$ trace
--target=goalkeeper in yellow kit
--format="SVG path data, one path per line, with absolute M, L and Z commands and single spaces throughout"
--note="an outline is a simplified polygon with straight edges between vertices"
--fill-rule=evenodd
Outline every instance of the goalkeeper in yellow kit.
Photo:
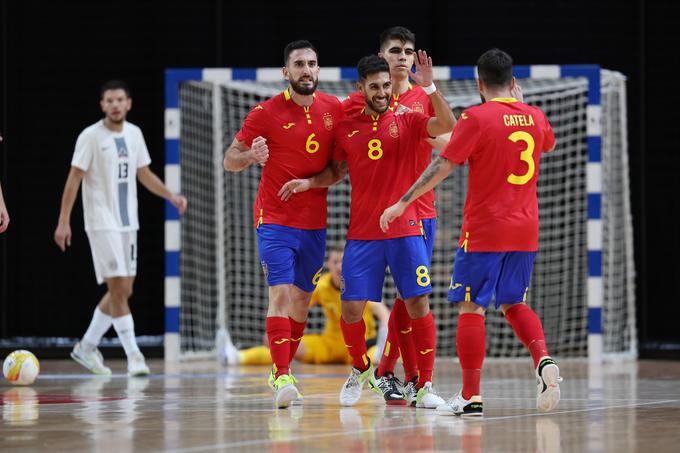
M 351 363 L 351 358 L 348 353 L 340 327 L 341 307 L 340 291 L 341 287 L 341 276 L 343 252 L 342 248 L 329 248 L 326 264 L 328 272 L 322 275 L 311 297 L 310 307 L 319 304 L 323 309 L 325 320 L 325 326 L 322 334 L 305 334 L 296 353 L 295 358 L 305 363 L 312 364 L 344 364 Z M 366 327 L 366 340 L 369 347 L 368 353 L 374 363 L 378 363 L 385 342 L 389 312 L 385 305 L 381 303 L 372 303 L 366 305 L 363 317 Z M 231 344 L 225 348 L 222 359 L 229 364 L 254 365 L 271 365 L 271 357 L 267 346 L 258 346 L 242 350 L 236 350 Z

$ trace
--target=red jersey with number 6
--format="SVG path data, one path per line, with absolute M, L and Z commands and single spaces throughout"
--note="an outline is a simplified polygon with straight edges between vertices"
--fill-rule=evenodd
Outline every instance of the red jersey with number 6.
M 555 142 L 554 133 L 546 117 L 540 109 L 520 102 L 513 98 L 497 98 L 466 110 L 461 115 L 453 132 L 452 138 L 440 156 L 458 164 L 469 163 L 468 189 L 459 246 L 470 252 L 535 251 L 538 247 L 539 218 L 537 193 L 540 153 L 554 149 Z
M 347 162 L 351 188 L 350 221 L 347 240 L 381 240 L 422 234 L 418 210 L 414 203 L 410 204 L 404 214 L 389 225 L 389 230 L 385 233 L 380 228 L 379 222 L 382 212 L 397 201 L 411 186 L 416 165 L 416 155 L 413 151 L 417 144 L 427 136 L 427 124 L 429 117 L 419 113 L 412 112 L 396 116 L 389 110 L 383 114 L 375 116 L 358 113 L 341 121 L 336 131 L 336 149 L 332 160 Z
M 273 224 L 302 229 L 321 229 L 326 227 L 327 199 L 327 189 L 313 189 L 296 195 L 283 202 L 277 194 L 281 187 L 291 179 L 306 178 L 321 172 L 330 161 L 334 147 L 334 130 L 343 116 L 341 104 L 337 98 L 317 91 L 314 95 L 314 100 L 310 107 L 304 107 L 294 103 L 287 88 L 280 94 L 255 106 L 247 116 L 240 131 L 235 138 L 249 146 L 256 137 L 261 136 L 265 138 L 269 151 L 269 158 L 262 170 L 257 196 L 254 205 L 254 223 L 256 227 L 262 224 Z
M 432 117 L 436 116 L 428 96 L 420 86 L 408 84 L 408 88 L 404 93 L 392 95 L 390 105 L 393 112 L 397 112 L 399 106 L 403 106 L 414 112 L 422 113 Z M 420 219 L 429 219 L 438 217 L 435 204 L 435 191 L 431 190 L 418 198 L 415 203 L 419 211 Z M 415 151 L 418 157 L 415 174 L 412 182 L 414 182 L 432 161 L 432 146 L 426 141 L 427 135 L 418 145 Z M 350 116 L 361 111 L 365 105 L 364 93 L 357 91 L 350 94 L 342 103 L 345 114 Z

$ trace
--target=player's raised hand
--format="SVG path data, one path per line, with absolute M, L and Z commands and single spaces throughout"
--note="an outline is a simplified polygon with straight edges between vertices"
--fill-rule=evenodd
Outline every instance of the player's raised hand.
M 255 159 L 260 165 L 264 166 L 268 160 L 269 154 L 268 146 L 267 146 L 265 137 L 259 136 L 254 139 L 252 143 L 251 150 Z
M 432 59 L 428 56 L 426 51 L 422 50 L 418 50 L 414 61 L 416 70 L 417 71 L 410 76 L 420 87 L 427 87 L 433 83 L 433 68 Z
M 404 202 L 400 201 L 385 209 L 380 218 L 380 227 L 383 232 L 387 232 L 389 228 L 389 224 L 402 215 L 407 205 Z
M 185 197 L 181 195 L 173 195 L 170 199 L 169 201 L 174 207 L 178 209 L 179 214 L 181 215 L 185 212 L 188 203 L 186 197 Z
M 54 234 L 54 239 L 58 247 L 64 252 L 67 247 L 71 246 L 71 231 L 70 224 L 66 223 L 64 224 L 60 223 L 57 227 Z
M 0 233 L 3 233 L 7 228 L 9 224 L 10 218 L 7 210 L 3 203 L 0 203 Z
M 519 83 L 515 82 L 515 83 L 512 89 L 511 90 L 511 96 L 521 102 L 524 102 L 523 97 L 523 93 L 522 88 L 519 84 Z
M 280 196 L 282 201 L 287 201 L 293 194 L 307 191 L 310 187 L 310 183 L 309 179 L 295 179 L 287 182 L 282 186 L 277 195 Z

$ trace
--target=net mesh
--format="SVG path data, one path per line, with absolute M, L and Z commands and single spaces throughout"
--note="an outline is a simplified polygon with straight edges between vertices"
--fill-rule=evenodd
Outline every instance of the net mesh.
M 239 173 L 227 173 L 217 182 L 213 168 L 213 115 L 221 116 L 223 148 L 230 144 L 253 105 L 281 92 L 285 85 L 277 82 L 227 82 L 214 86 L 199 82 L 185 82 L 180 87 L 182 189 L 193 203 L 182 221 L 182 263 L 181 344 L 183 353 L 215 349 L 217 310 L 225 310 L 227 327 L 234 342 L 239 346 L 261 344 L 264 332 L 268 290 L 261 270 L 255 234 L 252 224 L 252 206 L 259 182 L 260 167 L 252 166 Z M 556 151 L 542 155 L 538 188 L 540 215 L 540 241 L 528 301 L 542 319 L 550 352 L 559 356 L 583 357 L 587 355 L 587 209 L 586 174 L 587 160 L 587 81 L 582 78 L 528 79 L 521 81 L 526 102 L 540 107 L 551 121 L 557 140 Z M 605 297 L 604 306 L 605 351 L 622 352 L 634 347 L 634 295 L 631 287 L 632 263 L 632 242 L 625 142 L 625 84 L 622 77 L 603 72 L 603 152 L 605 184 L 603 197 Z M 437 188 L 438 228 L 430 272 L 433 288 L 430 303 L 437 322 L 438 354 L 450 356 L 455 353 L 456 309 L 446 299 L 461 222 L 467 184 L 467 167 L 459 167 Z M 499 312 L 492 309 L 487 314 L 487 354 L 493 357 L 516 357 L 528 354 Z M 329 189 L 327 242 L 329 246 L 344 243 L 349 213 L 350 186 L 347 179 Z M 463 109 L 480 102 L 474 80 L 441 80 L 436 83 L 457 115 Z M 352 82 L 319 82 L 319 89 L 342 98 L 355 89 Z M 311 312 L 307 332 L 319 331 L 323 326 L 321 311 L 316 309 Z M 396 294 L 392 279 L 388 277 L 385 283 L 383 301 L 391 305 Z M 218 272 L 224 274 L 225 300 L 217 303 Z M 215 229 L 217 215 L 224 218 L 224 243 L 220 244 Z M 215 184 L 223 184 L 224 200 L 215 200 Z M 212 105 L 212 89 L 219 90 L 220 105 Z M 216 255 L 224 255 L 224 269 L 218 269 Z

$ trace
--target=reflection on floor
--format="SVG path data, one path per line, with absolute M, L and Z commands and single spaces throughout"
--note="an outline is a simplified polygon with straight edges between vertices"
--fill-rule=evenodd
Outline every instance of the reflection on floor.
M 649 453 L 680 450 L 680 362 L 626 362 L 594 367 L 579 361 L 562 361 L 562 401 L 555 412 L 540 415 L 535 409 L 535 383 L 529 359 L 522 361 L 491 361 L 485 365 L 482 387 L 486 415 L 480 421 L 438 416 L 431 410 L 385 406 L 378 396 L 366 389 L 358 405 L 343 409 L 338 402 L 339 390 L 349 370 L 344 366 L 319 366 L 297 365 L 293 368 L 305 395 L 304 404 L 284 410 L 272 409 L 272 394 L 266 384 L 267 368 L 252 367 L 223 368 L 212 362 L 173 364 L 151 361 L 152 375 L 147 378 L 126 378 L 123 362 L 113 363 L 114 376 L 102 378 L 84 374 L 77 364 L 64 361 L 42 361 L 42 377 L 32 387 L 12 387 L 4 382 L 0 387 L 2 418 L 0 425 L 0 451 L 152 451 L 197 452 L 226 451 L 287 453 L 300 451 L 403 452 L 449 451 L 472 452 L 613 452 L 643 451 Z M 438 392 L 447 399 L 459 388 L 461 381 L 457 363 L 438 360 L 435 383 Z

